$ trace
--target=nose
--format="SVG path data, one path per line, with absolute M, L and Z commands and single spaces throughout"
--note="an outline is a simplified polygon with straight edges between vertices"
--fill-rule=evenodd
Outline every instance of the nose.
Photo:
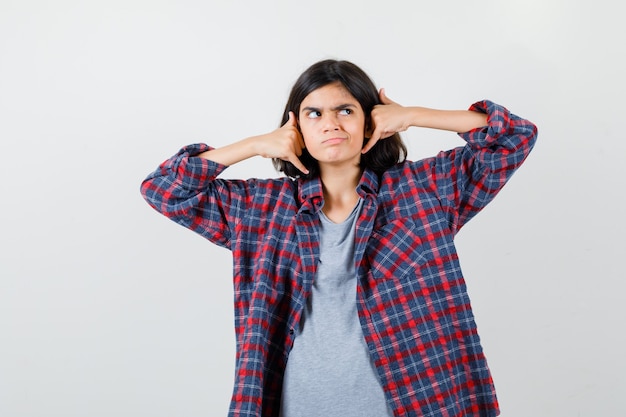
M 327 113 L 323 115 L 324 119 L 323 128 L 325 132 L 337 130 L 339 130 L 340 125 L 339 120 L 337 116 L 334 112 L 327 112 Z

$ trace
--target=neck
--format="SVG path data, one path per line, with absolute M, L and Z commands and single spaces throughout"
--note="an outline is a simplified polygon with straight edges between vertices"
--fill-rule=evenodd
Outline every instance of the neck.
M 334 169 L 331 167 L 324 167 L 321 173 L 321 178 L 323 186 L 324 198 L 324 206 L 323 210 L 326 216 L 331 220 L 337 222 L 341 222 L 351 213 L 359 198 L 356 189 L 361 176 L 361 172 L 359 167 L 355 165 L 354 169 Z

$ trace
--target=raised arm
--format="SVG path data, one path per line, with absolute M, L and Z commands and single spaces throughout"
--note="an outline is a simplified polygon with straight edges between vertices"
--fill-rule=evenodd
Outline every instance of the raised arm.
M 229 166 L 254 156 L 258 155 L 268 158 L 277 158 L 291 162 L 297 168 L 307 175 L 308 171 L 299 158 L 305 145 L 302 137 L 297 127 L 296 119 L 294 113 L 290 111 L 289 119 L 284 125 L 272 132 L 266 134 L 250 137 L 223 147 L 207 151 L 200 154 L 198 156 L 226 166 Z
M 533 123 L 510 113 L 507 109 L 489 101 L 476 102 L 467 110 L 438 110 L 421 107 L 404 107 L 389 99 L 381 88 L 380 94 L 381 103 L 373 109 L 371 115 L 373 129 L 371 137 L 363 151 L 368 152 L 378 140 L 383 140 L 397 132 L 405 131 L 410 127 L 422 127 L 453 131 L 458 133 L 466 142 L 466 146 L 441 152 L 435 157 L 416 163 L 423 169 L 424 162 L 429 166 L 430 178 L 437 190 L 442 205 L 448 214 L 451 227 L 457 231 L 470 219 L 491 201 L 526 158 L 536 142 L 537 128 Z
M 450 225 L 456 232 L 493 199 L 528 156 L 536 141 L 537 129 L 533 123 L 514 114 L 504 107 L 486 100 L 474 103 L 469 111 L 487 115 L 487 125 L 458 133 L 466 142 L 465 146 L 442 152 L 431 160 L 431 176 L 437 187 L 442 205 L 448 213 Z
M 373 129 L 370 139 L 362 152 L 366 153 L 373 147 L 378 140 L 388 137 L 397 132 L 405 131 L 410 127 L 420 127 L 438 129 L 462 133 L 487 125 L 487 116 L 483 113 L 465 110 L 440 110 L 416 106 L 403 106 L 393 101 L 386 96 L 384 89 L 381 89 L 379 94 L 382 104 L 374 107 L 371 114 Z
M 294 115 L 290 114 L 288 122 L 278 129 L 267 134 L 251 137 L 220 148 L 212 148 L 204 144 L 186 146 L 175 155 L 164 162 L 142 182 L 141 191 L 144 198 L 154 209 L 176 222 L 200 234 L 213 242 L 225 247 L 230 247 L 233 227 L 241 216 L 245 214 L 254 194 L 258 191 L 259 180 L 223 180 L 216 177 L 229 166 L 256 155 L 272 158 L 281 158 L 289 161 L 306 173 L 306 169 L 298 159 L 304 145 L 296 124 Z

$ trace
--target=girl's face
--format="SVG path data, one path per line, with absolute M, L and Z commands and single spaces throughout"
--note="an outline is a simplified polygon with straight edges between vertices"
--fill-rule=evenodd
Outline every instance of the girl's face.
M 298 116 L 300 129 L 308 152 L 319 162 L 321 168 L 326 165 L 340 166 L 345 165 L 358 166 L 359 164 L 364 141 L 366 117 L 360 104 L 341 83 L 335 82 L 315 90 L 305 97 L 300 106 L 300 111 Z

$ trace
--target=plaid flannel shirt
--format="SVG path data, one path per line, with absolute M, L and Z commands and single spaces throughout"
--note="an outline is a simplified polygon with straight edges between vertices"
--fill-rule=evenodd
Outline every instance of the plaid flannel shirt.
M 364 202 L 356 227 L 354 260 L 357 273 L 357 308 L 364 336 L 389 405 L 396 416 L 481 417 L 499 415 L 494 386 L 481 346 L 453 239 L 461 227 L 493 198 L 524 160 L 534 144 L 537 132 L 535 125 L 510 113 L 507 109 L 487 100 L 471 105 L 470 110 L 488 113 L 488 125 L 460 135 L 468 144 L 420 161 L 399 163 L 380 176 L 366 169 L 356 190 Z M 144 197 L 157 211 L 215 243 L 231 250 L 234 262 L 233 269 L 236 346 L 236 375 L 229 416 L 278 416 L 283 374 L 307 297 L 310 293 L 319 257 L 319 211 L 324 203 L 320 178 L 309 180 L 282 178 L 273 179 L 227 180 L 215 178 L 227 167 L 195 156 L 211 148 L 205 144 L 186 146 L 145 179 L 141 188 Z

